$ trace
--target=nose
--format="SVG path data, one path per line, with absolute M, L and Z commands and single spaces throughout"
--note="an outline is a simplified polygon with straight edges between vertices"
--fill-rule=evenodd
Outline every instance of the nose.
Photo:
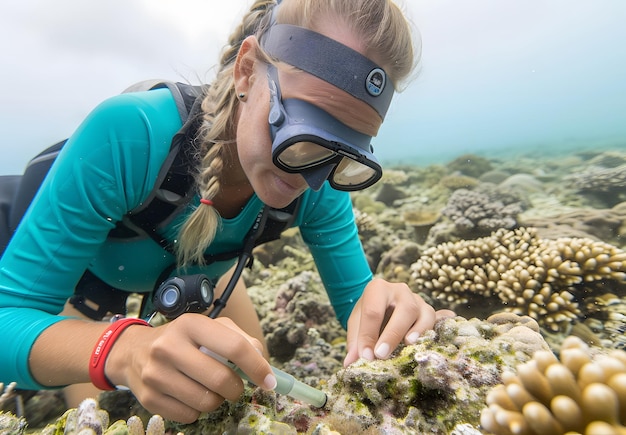
M 303 177 L 312 190 L 317 191 L 321 188 L 323 184 L 328 178 L 332 171 L 336 165 L 335 163 L 328 163 L 326 164 L 320 165 L 305 169 L 300 172 Z

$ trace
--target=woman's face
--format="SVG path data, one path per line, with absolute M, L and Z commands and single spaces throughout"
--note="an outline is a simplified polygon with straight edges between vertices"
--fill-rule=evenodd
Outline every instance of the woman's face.
M 248 68 L 236 68 L 235 77 L 236 92 L 246 92 L 246 100 L 240 104 L 237 132 L 237 148 L 240 165 L 248 181 L 261 200 L 270 206 L 279 208 L 287 205 L 304 192 L 309 186 L 300 174 L 288 173 L 281 170 L 273 164 L 271 155 L 272 145 L 268 120 L 270 96 L 266 65 L 262 62 L 257 61 Z M 283 99 L 294 98 L 306 101 L 321 108 L 345 124 L 360 132 L 375 137 L 381 124 L 381 117 L 367 104 L 336 87 L 312 75 L 282 64 L 279 67 L 279 80 Z M 342 26 L 327 26 L 329 28 L 316 30 L 362 53 L 353 35 L 336 29 Z M 245 44 L 256 44 L 256 39 L 248 38 L 244 43 L 243 50 L 249 49 L 248 55 L 252 55 L 254 49 Z

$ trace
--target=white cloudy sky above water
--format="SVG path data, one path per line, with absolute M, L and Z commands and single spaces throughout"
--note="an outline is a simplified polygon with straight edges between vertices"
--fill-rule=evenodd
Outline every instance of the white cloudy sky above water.
M 621 0 L 405 0 L 401 3 L 421 33 L 423 44 L 422 71 L 405 92 L 395 98 L 384 126 L 373 144 L 381 160 L 428 160 L 460 153 L 500 148 L 546 147 L 567 144 L 610 142 L 626 146 L 626 4 Z M 0 174 L 20 173 L 29 158 L 46 146 L 69 135 L 96 104 L 137 81 L 154 77 L 189 81 L 210 80 L 221 45 L 252 0 L 110 0 L 97 2 L 86 0 L 24 0 L 0 4 L 0 50 L 2 54 L 0 114 L 0 133 L 4 155 L 0 162 Z

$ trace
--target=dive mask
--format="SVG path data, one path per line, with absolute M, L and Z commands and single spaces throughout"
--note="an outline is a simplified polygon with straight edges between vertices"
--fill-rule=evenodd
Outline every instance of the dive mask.
M 301 173 L 312 189 L 319 190 L 327 178 L 333 188 L 346 191 L 360 190 L 372 185 L 382 177 L 382 168 L 372 152 L 371 137 L 349 127 L 315 105 L 299 99 L 282 99 L 277 69 L 271 62 L 268 66 L 268 80 L 271 94 L 269 120 L 272 143 L 272 157 L 275 165 L 286 172 Z M 284 24 L 273 24 L 261 39 L 263 48 L 272 57 L 309 73 L 347 92 L 373 107 L 383 120 L 393 95 L 393 86 L 388 81 L 384 70 L 356 51 L 328 37 L 301 27 Z

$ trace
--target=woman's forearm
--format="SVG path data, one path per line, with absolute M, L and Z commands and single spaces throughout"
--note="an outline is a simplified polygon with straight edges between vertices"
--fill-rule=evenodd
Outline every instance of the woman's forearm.
M 109 323 L 72 319 L 66 319 L 51 326 L 42 333 L 33 345 L 29 359 L 30 369 L 33 376 L 39 383 L 47 387 L 62 386 L 72 384 L 90 382 L 89 373 L 89 361 L 95 344 L 102 333 L 107 327 Z

